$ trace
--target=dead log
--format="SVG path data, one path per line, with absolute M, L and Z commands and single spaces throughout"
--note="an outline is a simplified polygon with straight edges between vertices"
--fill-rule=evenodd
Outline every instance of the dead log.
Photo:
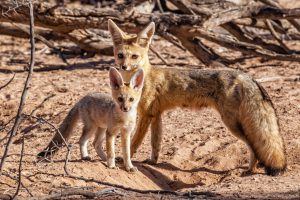
M 49 4 L 44 3 L 42 4 L 37 4 L 34 6 L 36 25 L 41 27 L 48 28 L 57 32 L 64 33 L 68 33 L 74 30 L 91 28 L 107 30 L 107 20 L 112 19 L 124 25 L 120 27 L 126 27 L 127 32 L 136 32 L 152 21 L 153 21 L 157 24 L 163 23 L 169 26 L 177 26 L 186 24 L 195 25 L 200 25 L 204 22 L 206 18 L 201 16 L 180 15 L 168 14 L 145 14 L 137 13 L 126 15 L 125 14 L 113 9 L 95 9 L 67 9 L 63 7 L 54 8 Z M 29 18 L 28 11 L 28 7 L 24 6 L 19 6 L 13 11 L 7 11 L 5 15 L 0 15 L 0 22 L 6 22 L 27 23 Z M 0 4 L 0 10 L 9 10 L 6 4 Z
M 111 55 L 112 51 L 111 42 L 101 38 L 89 31 L 90 35 L 80 34 L 76 32 L 84 32 L 88 29 L 107 30 L 107 19 L 114 19 L 122 28 L 128 32 L 135 33 L 153 20 L 157 25 L 157 34 L 180 47 L 181 45 L 176 42 L 170 35 L 174 35 L 182 44 L 186 48 L 202 62 L 207 65 L 211 65 L 217 63 L 223 65 L 230 63 L 230 60 L 224 58 L 216 53 L 208 46 L 195 37 L 201 37 L 211 41 L 213 38 L 199 35 L 191 35 L 181 31 L 183 29 L 188 32 L 194 29 L 194 27 L 213 27 L 220 25 L 239 40 L 239 45 L 235 46 L 222 42 L 218 44 L 237 50 L 241 48 L 239 51 L 270 58 L 284 60 L 298 59 L 298 54 L 293 55 L 285 48 L 275 44 L 268 43 L 257 37 L 250 37 L 237 25 L 231 21 L 242 18 L 273 19 L 288 19 L 296 17 L 300 17 L 300 9 L 282 9 L 260 5 L 256 3 L 250 4 L 246 6 L 230 6 L 226 5 L 223 10 L 219 8 L 217 13 L 210 15 L 202 13 L 200 16 L 192 7 L 186 6 L 179 0 L 172 0 L 177 3 L 185 14 L 180 15 L 172 13 L 148 14 L 126 11 L 125 14 L 117 10 L 110 8 L 101 8 L 87 9 L 83 8 L 77 9 L 71 9 L 63 7 L 53 7 L 50 3 L 34 4 L 35 16 L 37 26 L 50 29 L 75 43 L 83 49 L 97 53 L 107 54 Z M 28 21 L 28 8 L 21 5 L 13 10 L 8 8 L 10 1 L 4 0 L 0 7 L 4 11 L 8 10 L 0 17 L 0 21 L 12 21 L 20 23 L 24 23 Z M 254 45 L 261 48 L 259 49 L 245 51 L 245 47 L 247 47 Z M 217 1 L 213 1 L 214 6 L 220 6 Z M 193 1 L 192 5 L 198 5 L 199 1 Z M 211 11 L 206 13 L 214 13 Z
M 107 30 L 107 19 L 113 19 L 123 24 L 129 32 L 134 32 L 152 21 L 158 24 L 162 23 L 171 27 L 189 24 L 191 26 L 202 26 L 204 22 L 208 26 L 210 27 L 226 23 L 240 17 L 250 17 L 268 19 L 291 19 L 296 17 L 300 17 L 300 9 L 281 9 L 263 6 L 251 5 L 252 9 L 248 8 L 253 12 L 248 12 L 240 16 L 229 18 L 225 18 L 221 21 L 215 17 L 222 18 L 224 17 L 219 13 L 214 15 L 208 20 L 205 16 L 165 14 L 159 14 L 151 15 L 153 14 L 129 13 L 126 15 L 116 10 L 103 8 L 87 9 L 82 8 L 78 9 L 69 9 L 62 7 L 53 7 L 51 4 L 44 3 L 40 4 L 35 4 L 34 9 L 35 13 L 36 25 L 42 27 L 49 28 L 57 32 L 67 33 L 73 30 L 93 28 Z M 0 15 L 0 21 L 13 21 L 19 23 L 27 23 L 29 18 L 28 11 L 28 7 L 24 6 L 20 6 L 15 9 L 9 11 L 8 0 L 4 0 L 0 7 L 1 10 L 6 11 L 5 15 Z M 226 17 L 231 12 L 226 12 Z

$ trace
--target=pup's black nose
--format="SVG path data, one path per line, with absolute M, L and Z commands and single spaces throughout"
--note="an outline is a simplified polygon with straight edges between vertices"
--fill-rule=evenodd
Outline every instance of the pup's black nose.
M 122 64 L 122 69 L 125 70 L 127 69 L 127 66 L 123 65 Z
M 123 111 L 126 112 L 128 112 L 129 111 L 129 107 L 123 107 Z

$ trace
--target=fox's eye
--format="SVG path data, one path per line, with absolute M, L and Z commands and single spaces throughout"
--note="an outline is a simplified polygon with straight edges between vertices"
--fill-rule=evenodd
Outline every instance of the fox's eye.
M 123 102 L 124 101 L 123 97 L 119 97 L 116 99 L 120 102 Z
M 134 100 L 133 96 L 132 98 L 131 96 L 129 99 L 130 102 L 133 102 Z
M 133 54 L 132 57 L 132 59 L 137 59 L 139 56 L 135 54 Z
M 118 56 L 119 59 L 123 59 L 124 57 L 123 53 L 119 53 Z

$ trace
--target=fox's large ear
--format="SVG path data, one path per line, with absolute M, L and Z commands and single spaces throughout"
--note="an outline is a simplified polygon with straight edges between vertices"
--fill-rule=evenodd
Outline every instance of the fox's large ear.
M 125 33 L 110 19 L 108 21 L 108 29 L 112 37 L 112 38 L 114 45 L 118 45 L 122 43 Z
M 123 79 L 121 75 L 117 70 L 116 68 L 112 67 L 111 67 L 109 71 L 110 85 L 112 89 L 117 89 L 124 85 Z
M 155 24 L 156 23 L 152 22 L 138 34 L 137 39 L 138 41 L 137 42 L 142 46 L 146 46 L 151 43 L 151 40 L 154 34 L 155 30 Z
M 132 77 L 130 81 L 130 83 L 131 87 L 132 87 L 139 90 L 139 89 L 143 88 L 144 80 L 144 71 L 143 69 L 139 69 Z

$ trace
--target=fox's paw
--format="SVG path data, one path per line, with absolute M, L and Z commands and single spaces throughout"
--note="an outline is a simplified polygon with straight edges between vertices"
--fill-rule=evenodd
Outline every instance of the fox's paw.
M 141 162 L 151 165 L 157 165 L 157 161 L 155 161 L 157 160 L 147 159 Z
M 267 175 L 271 176 L 275 176 L 282 175 L 286 169 L 285 170 L 285 166 L 284 168 L 279 168 L 265 167 L 265 171 Z
M 108 165 L 108 168 L 111 169 L 118 170 L 120 168 L 118 166 L 112 165 Z
M 90 156 L 86 156 L 81 158 L 83 159 L 81 160 L 87 161 L 91 161 L 92 160 Z
M 246 170 L 241 173 L 241 177 L 243 177 L 250 176 L 254 174 L 252 170 Z
M 244 177 L 246 176 L 250 176 L 258 173 L 258 169 L 256 168 L 252 168 L 254 169 L 249 169 L 242 172 L 241 176 Z
M 138 171 L 138 168 L 133 166 L 134 167 L 126 167 L 126 171 L 132 173 L 134 173 Z

